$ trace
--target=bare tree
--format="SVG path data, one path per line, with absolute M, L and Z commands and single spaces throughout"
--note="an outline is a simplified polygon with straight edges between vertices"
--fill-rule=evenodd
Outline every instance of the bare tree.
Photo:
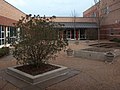
M 94 0 L 95 6 L 97 10 L 96 11 L 96 19 L 95 17 L 98 28 L 98 45 L 100 42 L 100 30 L 102 22 L 105 16 L 102 11 L 103 11 L 105 9 L 106 5 L 103 9 L 103 10 L 102 10 L 101 5 L 103 8 L 101 1 L 102 0 Z
M 75 10 L 72 12 L 73 21 L 71 22 L 73 22 L 74 30 L 75 32 L 76 30 L 76 18 L 77 16 Z M 76 39 L 77 41 L 77 38 Z
M 100 42 L 100 21 L 101 23 L 100 14 L 100 0 L 98 1 L 99 0 L 94 0 L 95 6 L 97 8 L 96 15 L 96 21 L 98 28 L 98 45 Z
M 76 14 L 74 9 L 73 15 L 73 19 L 74 27 L 74 32 L 76 29 L 76 24 L 75 26 L 76 20 Z

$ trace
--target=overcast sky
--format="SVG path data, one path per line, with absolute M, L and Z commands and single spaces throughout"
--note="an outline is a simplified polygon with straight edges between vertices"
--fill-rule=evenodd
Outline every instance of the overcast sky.
M 37 15 L 38 14 L 42 16 L 44 15 L 49 16 L 54 16 L 52 15 L 59 16 L 65 16 L 69 17 L 74 15 L 74 11 L 75 11 L 75 15 L 79 17 L 83 15 L 83 11 L 84 11 L 93 5 L 94 5 L 94 0 L 5 0 L 14 6 L 27 14 L 33 14 Z

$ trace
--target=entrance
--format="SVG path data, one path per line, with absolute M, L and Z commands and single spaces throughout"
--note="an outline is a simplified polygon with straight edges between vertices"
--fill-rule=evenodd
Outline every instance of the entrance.
M 80 29 L 80 40 L 85 40 L 86 38 L 85 29 Z
M 75 39 L 75 34 L 74 30 L 71 30 L 71 39 Z

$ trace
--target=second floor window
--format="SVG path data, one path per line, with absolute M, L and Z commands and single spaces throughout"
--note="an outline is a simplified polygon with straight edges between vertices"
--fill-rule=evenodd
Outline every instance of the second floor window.
M 92 17 L 96 17 L 96 12 L 93 12 L 91 16 Z
M 104 7 L 102 10 L 102 14 L 108 14 L 109 12 L 110 11 L 108 6 Z

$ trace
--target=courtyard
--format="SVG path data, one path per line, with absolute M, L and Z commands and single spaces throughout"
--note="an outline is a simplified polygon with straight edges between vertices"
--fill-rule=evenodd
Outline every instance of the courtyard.
M 55 84 L 50 86 L 45 89 L 48 90 L 120 90 L 120 58 L 116 58 L 116 60 L 112 63 L 114 64 L 108 63 L 104 63 L 106 62 L 96 60 L 92 60 L 80 58 L 76 58 L 72 56 L 67 56 L 66 51 L 61 51 L 56 59 L 57 60 L 51 60 L 50 63 L 52 63 L 62 65 L 76 70 L 80 72 L 76 75 L 70 78 Z M 8 56 L 0 59 L 0 69 L 3 70 L 8 67 L 13 66 L 17 63 L 16 62 L 15 60 L 12 56 Z M 80 41 L 78 46 L 72 41 L 70 41 L 69 47 L 74 50 L 83 49 L 88 48 L 93 46 L 89 46 L 89 44 L 93 44 L 97 42 L 95 41 L 89 41 L 91 42 L 84 41 Z M 4 71 L 1 71 L 0 74 L 0 88 L 3 87 L 5 87 L 1 90 L 19 90 L 18 88 L 8 82 L 2 78 L 3 74 L 1 73 Z M 105 42 L 107 41 L 102 41 Z

